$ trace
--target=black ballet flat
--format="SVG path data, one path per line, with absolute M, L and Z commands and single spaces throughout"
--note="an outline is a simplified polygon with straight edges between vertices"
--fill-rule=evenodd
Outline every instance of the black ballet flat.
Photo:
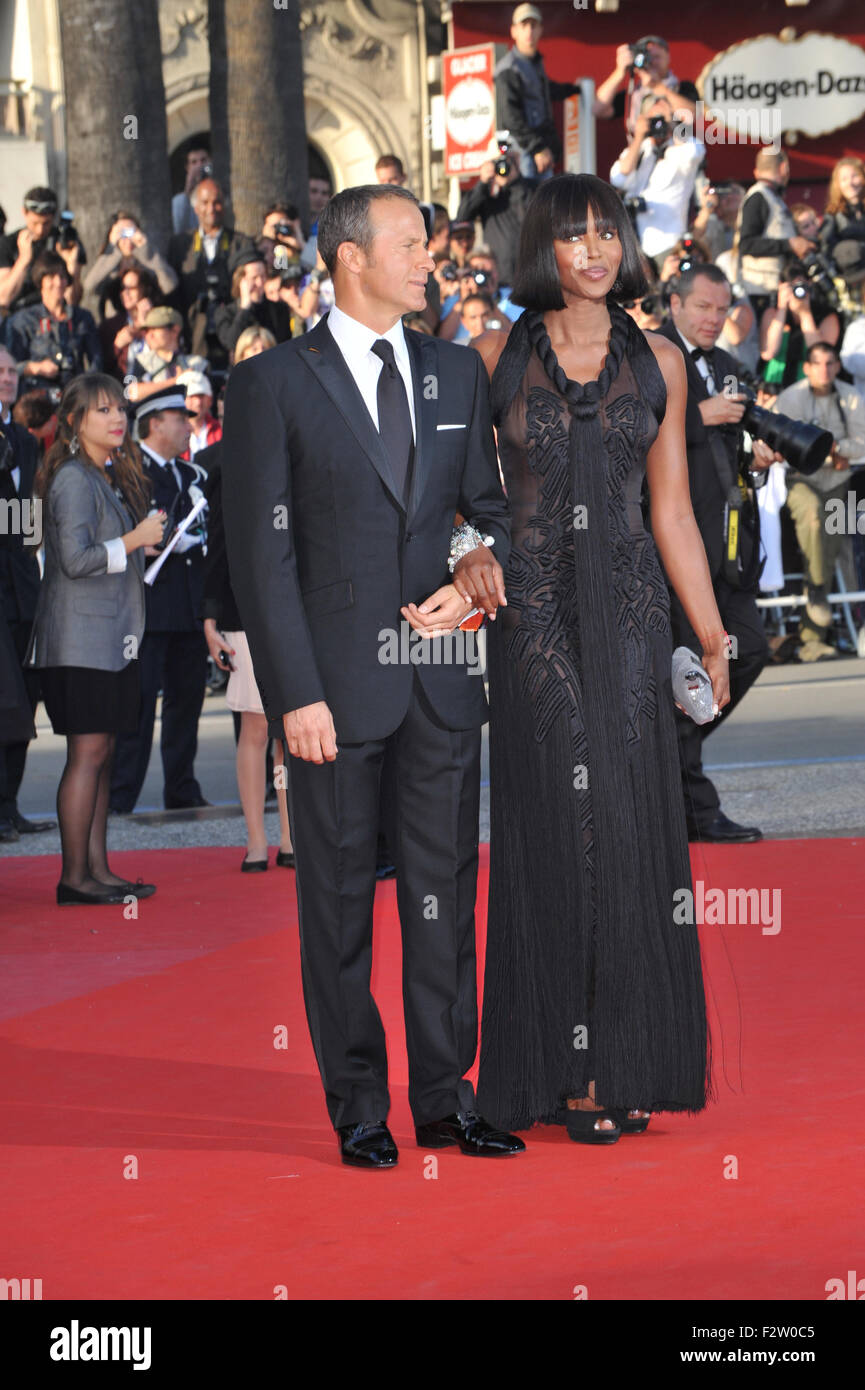
M 267 858 L 260 860 L 254 860 L 250 861 L 246 856 L 241 865 L 241 872 L 246 873 L 262 873 L 268 870 L 268 862 Z
M 607 1112 L 619 1127 L 623 1134 L 637 1134 L 645 1132 L 651 1119 L 651 1113 L 639 1118 L 633 1118 L 629 1116 L 629 1112 L 625 1109 L 609 1107 Z
M 93 905 L 124 904 L 127 894 L 127 890 L 119 885 L 104 885 L 105 893 L 98 893 L 74 888 L 59 882 L 56 887 L 56 899 L 57 905 Z
M 577 1109 L 566 1108 L 564 1123 L 569 1136 L 573 1141 L 592 1145 L 608 1145 L 617 1142 L 623 1132 L 617 1123 L 614 1129 L 599 1130 L 595 1128 L 596 1123 L 605 1120 L 614 1120 L 613 1114 L 609 1110 L 592 1111 Z
M 156 885 L 145 883 L 140 879 L 133 882 L 127 880 L 117 884 L 105 884 L 106 887 L 113 888 L 127 896 L 133 895 L 137 898 L 141 899 L 150 897 L 154 895 L 156 891 Z
M 275 862 L 277 867 L 295 868 L 295 857 L 293 852 L 278 850 Z

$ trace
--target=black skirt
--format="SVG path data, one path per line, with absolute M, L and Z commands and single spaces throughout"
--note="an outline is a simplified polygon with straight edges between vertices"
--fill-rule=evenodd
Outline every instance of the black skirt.
M 137 731 L 140 706 L 140 677 L 138 661 L 132 660 L 120 672 L 78 667 L 46 667 L 39 670 L 43 699 L 55 734 L 87 734 L 91 733 L 132 734 Z

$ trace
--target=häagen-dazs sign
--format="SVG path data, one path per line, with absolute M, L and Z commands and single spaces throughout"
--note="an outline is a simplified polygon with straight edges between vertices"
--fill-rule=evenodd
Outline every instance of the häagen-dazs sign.
M 809 33 L 789 42 L 770 34 L 739 43 L 716 56 L 702 71 L 697 83 L 707 112 L 718 111 L 728 130 L 748 139 L 755 126 L 754 113 L 778 109 L 774 121 L 779 131 L 797 132 L 814 138 L 852 124 L 865 114 L 865 51 L 849 41 L 830 34 Z

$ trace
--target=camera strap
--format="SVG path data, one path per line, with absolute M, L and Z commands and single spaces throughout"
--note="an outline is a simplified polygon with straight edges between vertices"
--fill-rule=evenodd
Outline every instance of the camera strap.
M 743 499 L 736 472 L 730 461 L 721 438 L 716 429 L 710 427 L 707 433 L 710 450 L 724 500 L 722 536 L 723 540 L 723 570 L 726 581 L 733 587 L 740 587 L 740 522 Z

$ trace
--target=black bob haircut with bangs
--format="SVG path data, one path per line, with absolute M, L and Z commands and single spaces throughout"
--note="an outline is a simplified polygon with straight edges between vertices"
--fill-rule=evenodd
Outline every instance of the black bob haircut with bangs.
M 521 231 L 517 264 L 511 296 L 514 303 L 540 313 L 566 308 L 555 257 L 554 240 L 585 233 L 587 221 L 587 211 L 590 206 L 597 229 L 616 231 L 622 248 L 622 258 L 614 290 L 606 297 L 613 302 L 639 299 L 650 289 L 640 259 L 640 250 L 632 222 L 619 195 L 608 183 L 593 175 L 563 174 L 542 182 L 529 202 Z

